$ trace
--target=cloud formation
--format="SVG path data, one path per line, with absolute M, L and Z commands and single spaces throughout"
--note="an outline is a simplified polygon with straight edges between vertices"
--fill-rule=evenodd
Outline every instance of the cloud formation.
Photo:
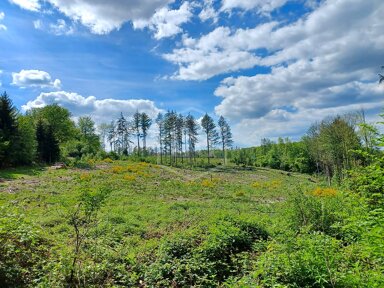
M 87 115 L 92 116 L 96 123 L 109 122 L 118 118 L 121 112 L 126 116 L 132 116 L 136 111 L 145 112 L 154 119 L 161 110 L 157 108 L 153 101 L 141 99 L 130 99 L 126 100 L 110 99 L 102 99 L 100 100 L 93 96 L 85 97 L 74 92 L 60 91 L 56 91 L 54 92 L 42 93 L 35 99 L 22 106 L 23 111 L 33 108 L 37 108 L 56 103 L 61 106 L 67 108 L 76 117 Z
M 263 13 L 268 13 L 274 10 L 283 6 L 289 0 L 222 0 L 221 12 L 222 11 L 226 11 L 231 10 L 236 8 L 246 10 L 252 10 L 254 9 L 258 11 L 256 12 Z
M 0 12 L 0 22 L 5 18 L 5 13 L 1 11 Z M 7 27 L 3 24 L 0 23 L 0 32 L 2 30 L 7 30 Z
M 184 2 L 179 8 L 174 10 L 164 7 L 156 11 L 156 13 L 148 20 L 142 19 L 133 21 L 133 27 L 136 29 L 142 29 L 147 27 L 154 32 L 154 37 L 159 40 L 160 39 L 173 36 L 182 32 L 182 28 L 180 26 L 185 23 L 188 22 L 193 15 L 192 10 L 192 5 L 188 2 Z
M 146 21 L 154 15 L 156 11 L 164 7 L 166 7 L 170 0 L 134 0 L 130 1 L 118 0 L 111 0 L 107 1 L 101 0 L 46 0 L 50 3 L 58 10 L 73 20 L 79 22 L 90 29 L 92 33 L 99 34 L 107 34 L 114 30 L 120 29 L 123 24 L 130 21 Z
M 35 12 L 40 10 L 41 6 L 39 2 L 39 0 L 9 0 L 9 2 L 17 5 L 23 9 L 32 11 L 36 11 Z
M 60 89 L 61 85 L 61 81 L 58 79 L 53 80 L 50 75 L 50 74 L 44 71 L 38 70 L 24 70 L 24 69 L 17 73 L 16 72 L 12 73 L 12 78 L 13 80 L 11 84 L 23 88 L 32 87 L 43 88 Z

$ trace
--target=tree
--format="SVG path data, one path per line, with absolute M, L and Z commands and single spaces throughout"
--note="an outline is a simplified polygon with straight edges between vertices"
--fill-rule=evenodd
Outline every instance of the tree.
M 12 162 L 17 165 L 29 165 L 35 160 L 36 156 L 36 141 L 35 128 L 32 119 L 28 116 L 18 115 L 17 120 L 18 125 L 18 129 L 15 140 L 14 145 L 12 156 L 13 160 Z
M 182 155 L 183 151 L 183 137 L 184 123 L 184 119 L 183 115 L 179 114 L 180 115 L 176 115 L 175 124 L 175 139 L 176 157 L 176 161 L 177 159 L 177 154 Z M 183 157 L 182 160 L 183 162 Z
M 115 151 L 118 153 L 127 155 L 131 141 L 130 140 L 131 131 L 127 121 L 121 112 L 121 115 L 119 119 L 118 119 L 116 123 L 116 127 L 114 132 L 115 136 L 115 143 L 114 141 Z
M 95 122 L 88 116 L 84 116 L 86 117 L 80 117 L 78 121 L 78 125 L 80 132 L 80 143 L 81 141 L 83 147 L 82 148 L 81 154 L 90 154 L 95 155 L 99 150 L 100 152 L 101 145 L 99 136 L 96 133 Z
M 15 151 L 14 146 L 17 134 L 18 134 L 17 111 L 8 95 L 5 91 L 0 97 L 0 167 L 3 166 L 10 165 L 12 162 L 12 155 Z
M 185 122 L 186 132 L 188 138 L 187 143 L 188 141 L 188 147 L 190 163 L 195 157 L 195 154 L 196 144 L 198 141 L 197 136 L 199 127 L 197 122 L 193 116 L 189 114 L 186 118 Z
M 218 123 L 220 136 L 220 140 L 222 147 L 223 159 L 225 165 L 226 163 L 226 149 L 232 147 L 233 143 L 231 130 L 229 125 L 222 115 L 220 117 Z
M 160 149 L 160 164 L 163 164 L 163 146 L 164 128 L 164 118 L 162 113 L 159 113 L 155 121 L 158 127 L 159 131 L 158 137 Z
M 152 124 L 152 121 L 150 117 L 144 112 L 140 114 L 140 126 L 142 131 L 143 145 L 143 149 L 145 156 L 147 152 L 146 149 L 146 140 L 148 132 L 149 129 Z
M 81 134 L 85 137 L 87 137 L 95 135 L 95 124 L 91 117 L 87 116 L 83 116 L 85 117 L 80 117 L 78 120 L 78 127 L 80 131 Z
M 59 160 L 60 154 L 59 142 L 54 134 L 52 126 L 43 122 L 43 120 L 39 119 L 36 125 L 36 129 L 37 151 L 37 157 L 40 162 L 51 163 L 55 162 Z
M 111 128 L 111 124 L 106 123 L 102 123 L 98 125 L 98 130 L 100 135 L 100 139 L 102 147 L 104 150 L 106 149 L 105 144 L 108 140 L 108 135 Z
M 74 121 L 71 120 L 71 113 L 66 109 L 57 105 L 58 104 L 54 104 L 39 108 L 34 108 L 27 112 L 27 115 L 29 115 L 33 118 L 35 123 L 41 118 L 45 123 L 50 125 L 53 132 L 60 144 L 62 144 L 76 137 L 77 130 Z
M 359 138 L 356 132 L 355 125 L 349 116 L 347 115 L 343 117 L 339 116 L 321 121 L 321 123 L 312 125 L 304 139 L 308 147 L 309 152 L 317 164 L 317 166 L 326 174 L 329 186 L 333 177 L 335 177 L 339 183 L 344 177 L 345 171 L 356 165 L 354 157 L 351 151 L 359 149 L 361 145 Z
M 207 114 L 205 114 L 201 121 L 201 125 L 206 136 L 207 152 L 208 164 L 210 164 L 210 148 L 214 145 L 218 143 L 219 136 L 216 130 L 216 126 L 214 123 L 213 119 Z
M 133 124 L 133 129 L 137 138 L 137 155 L 140 156 L 140 139 L 141 135 L 140 131 L 141 123 L 141 114 L 137 111 L 136 111 L 133 116 L 133 121 L 132 126 Z

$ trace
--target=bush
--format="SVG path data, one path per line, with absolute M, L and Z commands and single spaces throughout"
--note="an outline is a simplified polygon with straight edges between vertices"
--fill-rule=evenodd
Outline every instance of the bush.
M 261 245 L 254 245 L 255 243 L 266 240 L 268 236 L 267 232 L 256 223 L 249 222 L 242 220 L 230 218 L 226 218 L 220 220 L 212 226 L 206 227 L 202 226 L 197 229 L 177 235 L 172 238 L 167 240 L 160 245 L 155 259 L 151 259 L 142 268 L 145 276 L 144 281 L 148 286 L 167 287 L 173 286 L 184 287 L 198 286 L 211 287 L 215 287 L 230 276 L 245 272 L 243 264 L 252 254 L 242 252 L 251 252 Z
M 34 286 L 33 284 L 44 272 L 43 266 L 48 255 L 48 251 L 46 242 L 40 234 L 38 230 L 25 220 L 23 216 L 16 213 L 5 212 L 4 208 L 0 208 L 0 287 L 19 287 Z

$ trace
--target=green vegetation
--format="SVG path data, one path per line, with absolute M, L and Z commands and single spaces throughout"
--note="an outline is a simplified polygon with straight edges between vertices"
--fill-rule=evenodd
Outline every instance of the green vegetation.
M 381 174 L 373 175 L 367 171 L 365 176 L 351 177 L 350 190 L 341 187 L 329 188 L 308 180 L 308 176 L 294 173 L 290 175 L 263 168 L 244 170 L 234 167 L 194 170 L 155 165 L 143 162 L 117 161 L 107 160 L 90 163 L 93 169 L 49 169 L 37 170 L 21 169 L 0 171 L 0 177 L 6 180 L 0 184 L 0 248 L 0 286 L 83 287 L 101 286 L 188 287 L 195 286 L 214 287 L 376 287 L 384 285 L 383 268 L 383 216 L 376 186 L 367 186 L 365 177 L 382 178 Z M 370 195 L 374 198 L 361 197 Z
M 384 138 L 376 127 L 365 122 L 364 113 L 353 114 L 328 118 L 312 126 L 299 143 L 280 138 L 276 143 L 264 138 L 260 147 L 231 149 L 233 141 L 229 125 L 222 116 L 218 122 L 219 132 L 209 114 L 202 117 L 201 130 L 205 137 L 207 150 L 195 151 L 200 126 L 191 114 L 185 117 L 173 111 L 158 115 L 155 121 L 158 130 L 159 150 L 148 147 L 146 141 L 152 122 L 148 115 L 137 111 L 130 122 L 122 114 L 116 122 L 100 125 L 98 136 L 94 121 L 89 117 L 80 117 L 76 123 L 72 121 L 69 111 L 56 105 L 35 109 L 22 116 L 17 112 L 5 92 L 0 99 L 0 211 L 0 287 L 384 287 L 384 157 L 379 147 L 384 146 Z M 68 167 L 54 166 L 43 166 L 60 160 L 67 162 Z M 111 152 L 103 151 L 104 142 L 109 142 Z

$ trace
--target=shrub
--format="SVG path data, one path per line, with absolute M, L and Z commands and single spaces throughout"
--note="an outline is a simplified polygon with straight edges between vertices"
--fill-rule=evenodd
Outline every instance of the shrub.
M 33 281 L 39 278 L 44 271 L 43 266 L 47 257 L 48 251 L 46 242 L 38 230 L 25 220 L 24 216 L 19 214 L 6 212 L 4 208 L 0 208 L 0 287 L 20 287 L 33 286 Z
M 230 276 L 241 272 L 244 258 L 251 257 L 250 253 L 245 254 L 242 252 L 248 252 L 253 251 L 255 247 L 259 247 L 255 243 L 266 240 L 268 236 L 267 232 L 256 223 L 249 222 L 242 220 L 230 218 L 220 219 L 216 224 L 207 227 L 203 226 L 176 236 L 167 240 L 160 245 L 155 259 L 149 260 L 143 268 L 145 277 L 144 282 L 150 286 L 156 286 L 167 287 L 171 286 L 186 287 L 194 286 L 215 287 Z

